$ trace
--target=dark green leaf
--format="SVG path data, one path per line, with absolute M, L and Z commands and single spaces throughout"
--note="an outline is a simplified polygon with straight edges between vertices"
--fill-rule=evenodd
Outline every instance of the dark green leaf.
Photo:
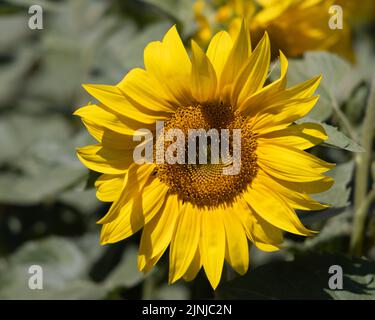
M 328 190 L 322 193 L 312 195 L 313 198 L 322 203 L 326 203 L 333 207 L 339 208 L 341 207 L 345 207 L 349 205 L 349 200 L 351 189 L 347 187 L 352 178 L 354 166 L 354 162 L 350 160 L 350 162 L 343 164 L 338 165 L 326 174 L 334 179 L 334 185 Z
M 244 277 L 238 278 L 225 284 L 220 290 L 221 296 L 231 299 L 347 299 L 370 300 L 375 299 L 375 263 L 362 258 L 355 258 L 351 259 L 340 255 L 314 254 L 298 257 L 293 261 L 283 261 L 267 264 L 250 271 Z M 343 290 L 333 290 L 329 288 L 328 284 L 330 276 L 329 269 L 331 265 L 338 265 L 342 267 L 343 271 Z

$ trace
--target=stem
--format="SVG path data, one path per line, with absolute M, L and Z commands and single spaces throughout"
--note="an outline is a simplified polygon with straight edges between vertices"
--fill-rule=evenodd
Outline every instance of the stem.
M 223 275 L 224 281 L 227 282 L 232 280 L 235 279 L 236 275 L 235 271 L 228 265 L 227 266 L 226 271 Z
M 145 279 L 143 283 L 142 290 L 142 299 L 145 300 L 151 300 L 155 298 L 154 295 L 154 276 L 153 274 L 149 274 Z
M 368 188 L 368 180 L 372 150 L 373 131 L 373 127 L 375 119 L 375 78 L 372 82 L 365 116 L 361 134 L 361 144 L 365 151 L 356 155 L 356 175 L 355 180 L 354 203 L 354 211 L 353 228 L 350 246 L 351 253 L 359 255 L 362 253 L 362 246 L 364 234 L 364 226 L 369 205 L 366 201 L 366 195 Z
M 150 272 L 146 277 L 143 283 L 142 290 L 142 299 L 145 300 L 152 300 L 157 298 L 156 295 L 156 291 L 155 291 L 157 284 L 165 275 L 167 271 L 164 267 L 163 265 L 160 265 L 157 270 L 154 269 L 150 271 Z
M 342 111 L 339 106 L 336 99 L 333 97 L 331 97 L 331 101 L 333 109 L 336 114 L 341 125 L 346 132 L 352 140 L 357 141 L 357 137 L 350 123 L 350 122 L 346 116 Z
M 351 253 L 357 255 L 361 255 L 362 251 L 363 240 L 365 231 L 365 223 L 368 210 L 372 202 L 375 201 L 375 186 L 370 193 L 366 197 L 356 212 L 355 210 L 355 218 L 353 226 L 353 231 L 351 241 Z

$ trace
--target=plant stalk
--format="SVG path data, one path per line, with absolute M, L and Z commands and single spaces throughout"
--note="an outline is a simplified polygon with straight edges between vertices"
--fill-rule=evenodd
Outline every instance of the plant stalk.
M 372 82 L 365 116 L 361 134 L 361 145 L 365 150 L 366 152 L 358 153 L 356 157 L 356 171 L 354 197 L 354 210 L 353 227 L 350 245 L 350 250 L 351 254 L 362 255 L 363 240 L 365 231 L 365 225 L 368 208 L 373 200 L 371 196 L 373 191 L 367 196 L 366 196 L 368 188 L 368 182 L 372 152 L 372 145 L 375 120 L 375 78 Z

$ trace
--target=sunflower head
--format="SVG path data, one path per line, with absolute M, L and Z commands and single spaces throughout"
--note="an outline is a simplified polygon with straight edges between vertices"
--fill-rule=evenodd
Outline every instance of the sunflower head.
M 349 7 L 346 1 L 340 1 L 344 3 L 343 29 L 330 29 L 329 22 L 332 17 L 331 7 L 337 3 L 333 0 L 227 0 L 217 4 L 208 1 L 198 0 L 199 4 L 195 9 L 195 15 L 198 27 L 195 37 L 201 44 L 206 44 L 210 34 L 223 26 L 233 34 L 238 33 L 243 17 L 249 24 L 253 45 L 257 44 L 263 36 L 264 32 L 268 32 L 272 45 L 272 58 L 277 57 L 279 49 L 289 57 L 299 56 L 307 51 L 324 50 L 336 53 L 352 61 L 354 58 L 351 43 L 351 28 L 349 22 L 349 17 L 346 13 Z
M 101 243 L 106 244 L 122 240 L 143 229 L 138 257 L 138 268 L 146 273 L 154 266 L 169 247 L 169 279 L 171 283 L 181 278 L 192 281 L 203 266 L 213 289 L 218 286 L 225 261 L 240 274 L 247 272 L 249 261 L 249 241 L 263 251 L 277 251 L 283 243 L 283 231 L 306 236 L 312 233 L 301 224 L 294 210 L 319 210 L 327 207 L 312 199 L 309 195 L 327 190 L 332 184 L 332 179 L 322 175 L 333 166 L 309 154 L 305 150 L 324 141 L 327 137 L 321 126 L 314 123 L 294 123 L 312 109 L 318 98 L 313 95 L 320 81 L 319 76 L 290 88 L 286 88 L 287 58 L 280 52 L 281 74 L 272 84 L 267 78 L 270 65 L 271 51 L 269 38 L 266 32 L 256 47 L 252 49 L 249 29 L 244 21 L 235 39 L 223 31 L 216 34 L 210 42 L 207 51 L 203 51 L 196 43 L 192 42 L 190 58 L 174 26 L 168 31 L 161 42 L 151 42 L 144 50 L 144 69 L 138 68 L 131 70 L 118 85 L 84 85 L 85 89 L 99 102 L 79 108 L 76 113 L 99 144 L 78 148 L 78 158 L 89 168 L 102 174 L 96 182 L 98 199 L 112 203 L 108 213 L 97 223 L 102 224 Z M 159 143 L 157 125 L 162 120 L 165 132 L 177 128 L 185 141 L 190 129 L 208 132 L 213 129 L 228 132 L 230 153 L 239 148 L 239 171 L 231 175 L 223 173 L 231 164 L 223 153 L 202 163 L 199 157 L 192 162 L 177 162 L 155 161 Z M 153 160 L 138 164 L 133 159 L 134 150 L 141 145 L 153 152 Z M 165 135 L 161 154 L 167 154 L 174 142 Z M 180 152 L 183 160 L 189 151 L 185 145 Z M 208 154 L 214 147 L 214 139 L 207 146 Z M 235 132 L 240 133 L 240 139 L 235 139 Z M 220 143 L 225 139 L 219 135 Z

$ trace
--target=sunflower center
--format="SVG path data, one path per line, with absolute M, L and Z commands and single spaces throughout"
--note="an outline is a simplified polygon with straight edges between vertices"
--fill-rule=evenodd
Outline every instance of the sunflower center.
M 208 141 L 207 148 L 208 161 L 204 164 L 200 164 L 197 157 L 196 164 L 171 164 L 165 163 L 161 164 L 157 164 L 157 173 L 160 180 L 169 186 L 171 192 L 178 195 L 183 201 L 188 201 L 197 206 L 204 207 L 213 207 L 225 203 L 231 203 L 235 197 L 245 190 L 255 177 L 258 169 L 257 164 L 257 158 L 255 152 L 257 146 L 255 134 L 250 129 L 244 117 L 234 112 L 232 108 L 223 104 L 219 105 L 198 105 L 192 106 L 180 107 L 164 126 L 165 131 L 172 129 L 180 129 L 185 135 L 185 146 L 188 145 L 187 140 L 189 130 L 194 129 L 202 129 L 207 132 L 211 129 L 215 129 L 219 132 L 223 129 L 229 129 L 229 151 L 233 152 L 233 129 L 241 129 L 240 169 L 238 174 L 232 175 L 223 174 L 223 169 L 229 165 L 221 158 L 215 163 L 209 158 L 212 141 Z M 166 143 L 164 148 L 168 148 L 168 143 Z M 187 155 L 188 151 L 186 147 L 185 154 Z

